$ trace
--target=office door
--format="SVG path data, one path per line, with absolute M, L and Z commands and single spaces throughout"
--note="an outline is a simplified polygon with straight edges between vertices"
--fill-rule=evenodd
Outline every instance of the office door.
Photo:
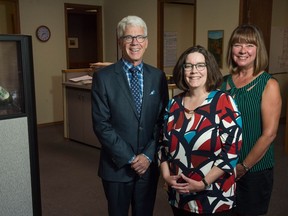
M 270 46 L 271 24 L 272 20 L 272 14 L 273 0 L 264 1 L 262 0 L 240 0 L 239 24 L 250 23 L 250 24 L 254 24 L 256 25 L 262 30 L 266 48 L 269 56 Z

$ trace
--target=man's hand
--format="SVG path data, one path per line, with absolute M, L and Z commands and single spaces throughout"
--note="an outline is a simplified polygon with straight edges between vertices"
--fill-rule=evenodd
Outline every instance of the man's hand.
M 138 155 L 137 155 L 134 160 L 133 160 L 131 164 L 131 168 L 135 170 L 136 173 L 140 176 L 144 174 L 148 168 L 150 164 L 149 160 L 142 154 Z

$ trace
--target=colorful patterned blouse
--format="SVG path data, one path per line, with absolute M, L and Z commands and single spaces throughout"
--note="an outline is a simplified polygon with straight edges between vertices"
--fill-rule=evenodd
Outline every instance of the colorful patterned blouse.
M 163 141 L 159 151 L 159 162 L 168 161 L 171 175 L 177 175 L 181 173 L 195 180 L 199 181 L 215 166 L 221 169 L 225 172 L 219 179 L 212 183 L 210 188 L 197 193 L 183 194 L 179 194 L 169 186 L 168 192 L 170 205 L 195 213 L 213 213 L 228 210 L 234 207 L 235 195 L 235 168 L 238 160 L 238 156 L 242 141 L 242 120 L 240 114 L 232 97 L 225 93 L 219 90 L 210 92 L 208 96 L 201 106 L 194 110 L 192 117 L 188 119 L 185 114 L 184 108 L 182 100 L 184 96 L 184 93 L 179 94 L 169 101 L 166 111 Z

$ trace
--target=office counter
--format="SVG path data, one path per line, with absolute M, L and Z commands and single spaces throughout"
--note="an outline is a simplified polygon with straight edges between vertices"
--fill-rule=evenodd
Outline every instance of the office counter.
M 73 81 L 72 82 L 73 78 L 84 77 L 90 76 L 92 78 L 94 70 L 90 68 L 86 68 L 82 69 L 71 69 L 62 71 L 63 91 L 64 117 L 64 137 L 73 140 L 96 147 L 100 148 L 100 144 L 93 130 L 92 118 L 91 107 L 91 84 L 88 82 L 93 80 Z
M 94 68 L 84 68 L 82 69 L 72 69 L 62 70 L 63 99 L 64 123 L 64 137 L 73 140 L 96 147 L 100 148 L 100 144 L 93 130 L 92 118 L 91 107 L 91 85 L 93 73 L 98 70 Z M 170 99 L 175 94 L 178 89 L 175 84 L 168 84 L 169 94 Z M 90 80 L 86 79 L 90 77 Z M 85 80 L 81 80 L 82 77 Z

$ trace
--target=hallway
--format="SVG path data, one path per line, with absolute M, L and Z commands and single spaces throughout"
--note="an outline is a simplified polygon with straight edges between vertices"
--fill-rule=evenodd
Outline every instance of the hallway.
M 40 172 L 42 204 L 42 216 L 107 216 L 107 206 L 100 179 L 97 175 L 99 153 L 99 149 L 65 139 L 63 137 L 63 124 L 43 127 L 38 128 Z M 275 155 L 276 159 L 274 188 L 268 216 L 283 216 L 287 214 L 288 187 L 286 186 L 288 181 L 288 156 L 284 152 L 284 136 L 285 124 L 280 124 L 275 147 Z M 162 188 L 163 183 L 160 178 L 155 207 L 154 216 L 172 216 L 170 208 L 167 202 L 166 192 Z

